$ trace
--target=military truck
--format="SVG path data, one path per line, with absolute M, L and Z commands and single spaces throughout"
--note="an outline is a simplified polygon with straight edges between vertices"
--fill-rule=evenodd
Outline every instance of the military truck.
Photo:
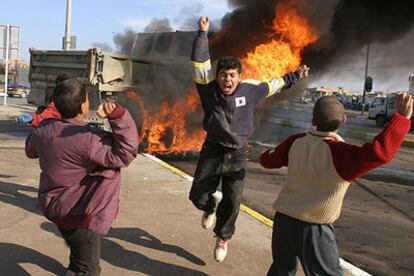
M 92 91 L 89 95 L 91 106 L 89 121 L 98 121 L 94 114 L 99 103 L 106 99 L 112 101 L 120 102 L 130 110 L 138 126 L 142 123 L 136 104 L 129 102 L 125 92 L 131 91 L 140 93 L 148 103 L 148 108 L 157 108 L 162 100 L 168 99 L 173 101 L 184 95 L 191 87 L 192 83 L 189 62 L 193 38 L 195 37 L 195 32 L 178 32 L 152 33 L 138 33 L 129 55 L 104 52 L 98 48 L 94 48 L 84 51 L 44 50 L 30 49 L 30 68 L 29 79 L 31 86 L 31 92 L 28 98 L 28 102 L 40 107 L 46 105 L 50 102 L 56 79 L 58 75 L 65 73 L 75 77 L 82 78 L 90 84 Z

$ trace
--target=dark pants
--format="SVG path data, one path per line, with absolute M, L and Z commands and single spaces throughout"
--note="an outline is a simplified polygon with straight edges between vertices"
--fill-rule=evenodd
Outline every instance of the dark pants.
M 336 244 L 333 227 L 331 224 L 314 224 L 301 221 L 277 212 L 274 218 L 274 222 L 272 238 L 272 250 L 273 262 L 269 270 L 267 275 L 295 275 L 297 268 L 297 259 L 298 257 L 306 275 L 343 275 L 340 265 L 339 257 Z
M 101 270 L 99 263 L 100 255 L 101 239 L 101 235 L 86 229 L 73 229 L 69 230 L 58 228 L 66 242 L 70 248 L 70 263 L 67 270 L 65 275 L 99 275 Z
M 200 155 L 189 197 L 195 206 L 202 211 L 209 213 L 216 211 L 217 218 L 215 227 L 213 231 L 219 237 L 225 240 L 230 239 L 235 231 L 235 224 L 239 211 L 245 179 L 246 153 L 245 148 L 239 149 L 232 149 L 221 146 L 217 143 L 206 141 L 203 146 Z M 212 196 L 217 189 L 220 183 L 222 184 L 223 199 L 217 207 Z

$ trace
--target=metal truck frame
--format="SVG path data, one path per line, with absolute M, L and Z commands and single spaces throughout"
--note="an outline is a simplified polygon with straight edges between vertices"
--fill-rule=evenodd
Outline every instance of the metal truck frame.
M 146 97 L 161 93 L 167 96 L 175 95 L 179 97 L 189 90 L 192 84 L 189 62 L 193 38 L 195 37 L 195 32 L 176 32 L 163 33 L 138 33 L 129 55 L 105 52 L 98 48 L 94 48 L 84 51 L 44 50 L 30 49 L 30 68 L 29 79 L 31 86 L 31 92 L 27 101 L 40 107 L 50 103 L 57 76 L 64 73 L 74 77 L 81 78 L 87 81 L 93 89 L 89 96 L 91 107 L 90 120 L 98 120 L 93 114 L 99 103 L 106 99 L 123 102 L 127 101 L 124 92 L 135 91 Z M 140 126 L 140 116 L 134 116 L 136 123 Z M 134 114 L 137 114 L 135 109 Z

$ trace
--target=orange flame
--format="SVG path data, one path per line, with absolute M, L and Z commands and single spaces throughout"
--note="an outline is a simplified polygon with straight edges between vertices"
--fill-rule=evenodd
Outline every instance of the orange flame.
M 143 117 L 143 121 L 140 140 L 147 142 L 146 152 L 151 153 L 169 154 L 174 153 L 190 151 L 196 151 L 200 150 L 206 134 L 201 128 L 196 129 L 190 133 L 187 130 L 186 122 L 187 116 L 194 113 L 200 102 L 199 96 L 193 88 L 185 98 L 177 102 L 172 105 L 165 101 L 161 104 L 159 111 L 154 114 L 149 115 L 144 105 L 143 100 L 140 94 L 133 95 L 129 95 L 129 98 L 134 98 L 142 112 Z
M 279 3 L 276 7 L 276 13 L 277 17 L 273 20 L 272 29 L 274 33 L 270 34 L 271 37 L 277 35 L 278 38 L 266 43 L 258 45 L 252 52 L 247 53 L 246 57 L 242 59 L 244 65 L 243 78 L 264 79 L 269 80 L 277 76 L 281 76 L 287 72 L 296 70 L 301 63 L 301 53 L 305 47 L 317 40 L 319 36 L 314 28 L 310 26 L 306 18 L 300 15 L 299 7 L 300 1 L 294 1 L 289 4 L 285 3 Z
M 306 46 L 316 41 L 320 37 L 317 33 L 308 23 L 307 19 L 301 16 L 298 7 L 302 0 L 298 0 L 287 3 L 279 3 L 276 7 L 277 18 L 272 21 L 272 32 L 269 37 L 277 37 L 267 43 L 256 46 L 253 52 L 249 52 L 242 60 L 244 66 L 243 73 L 243 77 L 258 79 L 271 79 L 297 69 L 301 62 L 301 53 Z M 162 103 L 158 112 L 154 114 L 149 114 L 144 105 L 142 97 L 136 93 L 131 93 L 127 96 L 136 101 L 138 106 L 142 113 L 143 117 L 143 122 L 140 139 L 147 142 L 146 151 L 150 153 L 168 154 L 189 151 L 199 151 L 207 134 L 200 128 L 189 133 L 186 124 L 186 120 L 196 109 L 200 102 L 199 97 L 193 88 L 185 98 L 171 105 L 166 101 Z

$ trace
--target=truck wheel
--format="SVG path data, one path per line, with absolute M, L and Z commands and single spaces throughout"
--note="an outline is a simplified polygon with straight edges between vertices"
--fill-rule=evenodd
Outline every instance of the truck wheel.
M 382 115 L 380 115 L 375 118 L 376 126 L 381 127 L 383 127 L 385 125 L 386 121 L 386 117 Z

